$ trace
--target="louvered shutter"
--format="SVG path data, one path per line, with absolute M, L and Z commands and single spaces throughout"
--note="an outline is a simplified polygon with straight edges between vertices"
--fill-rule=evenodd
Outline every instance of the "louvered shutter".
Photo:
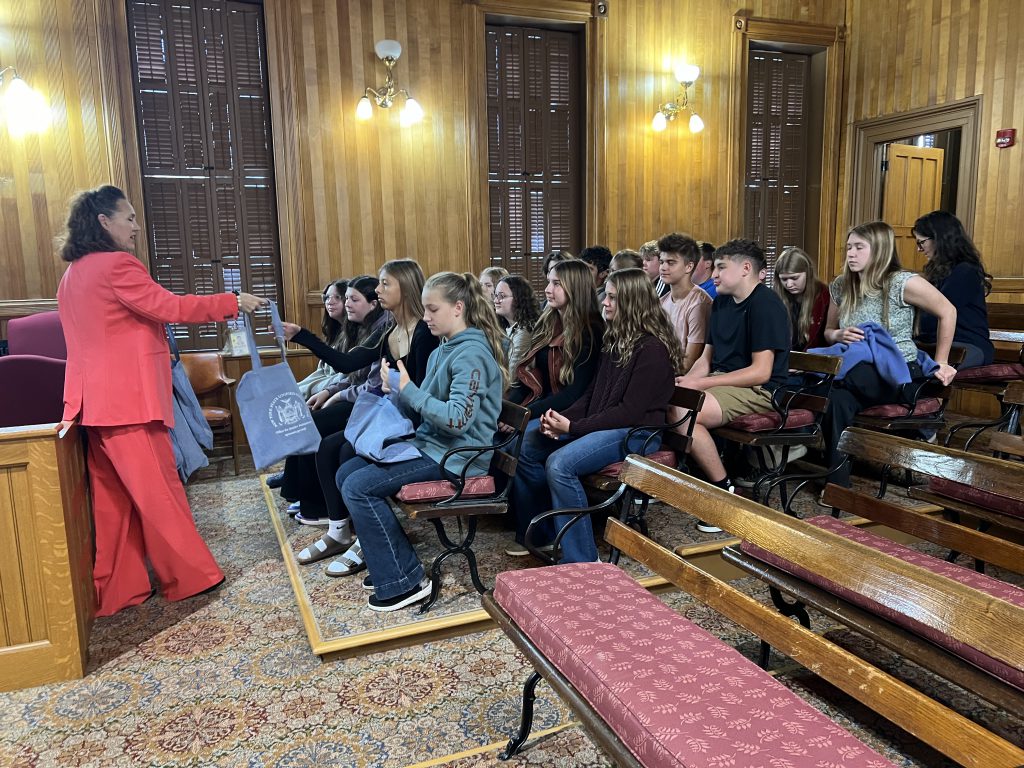
M 240 289 L 279 300 L 280 266 L 277 230 L 261 7 L 254 4 L 213 0 L 196 3 L 162 0 L 130 0 L 128 9 L 151 265 L 154 278 L 171 291 L 203 294 Z M 183 350 L 219 349 L 222 344 L 223 326 L 211 323 L 194 326 L 176 326 L 175 333 Z M 273 343 L 269 333 L 257 334 L 258 344 Z M 267 327 L 264 319 L 258 319 L 256 327 Z
M 764 249 L 769 263 L 767 281 L 770 285 L 774 279 L 774 265 L 778 252 L 790 245 L 803 246 L 807 168 L 807 114 L 809 57 L 805 55 L 751 50 L 748 66 L 748 145 L 744 203 L 745 236 L 758 241 Z
M 488 25 L 487 36 L 488 173 L 490 194 L 491 263 L 525 276 L 535 288 L 542 289 L 546 277 L 540 271 L 547 252 L 556 248 L 578 251 L 581 246 L 581 203 L 582 173 L 579 123 L 581 114 L 579 41 L 575 34 L 539 29 Z

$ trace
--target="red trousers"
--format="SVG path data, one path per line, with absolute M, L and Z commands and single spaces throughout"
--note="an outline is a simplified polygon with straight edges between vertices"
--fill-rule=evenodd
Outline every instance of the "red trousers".
M 197 530 L 176 467 L 167 427 L 159 421 L 146 424 L 110 427 L 88 427 L 88 462 L 96 543 L 94 578 L 99 616 L 111 615 L 124 608 L 141 603 L 151 595 L 151 587 L 145 561 L 148 557 L 166 599 L 174 601 L 190 597 L 221 582 L 224 576 Z

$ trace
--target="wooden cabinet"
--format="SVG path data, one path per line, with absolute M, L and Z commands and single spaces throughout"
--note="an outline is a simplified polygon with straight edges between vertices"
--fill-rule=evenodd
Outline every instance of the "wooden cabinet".
M 89 635 L 95 611 L 92 573 L 93 551 L 92 526 L 84 458 L 79 430 L 74 426 L 60 439 L 49 424 L 0 429 L 0 690 L 11 690 L 82 677 L 86 667 Z

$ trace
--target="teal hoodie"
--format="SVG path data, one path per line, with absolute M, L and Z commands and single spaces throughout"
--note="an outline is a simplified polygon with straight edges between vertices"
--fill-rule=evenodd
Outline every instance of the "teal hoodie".
M 500 369 L 483 332 L 475 328 L 470 328 L 442 342 L 429 356 L 425 378 L 419 386 L 410 382 L 401 390 L 400 399 L 402 406 L 419 414 L 421 422 L 412 441 L 425 455 L 438 462 L 448 450 L 468 446 L 488 445 L 493 443 L 502 404 L 503 384 Z M 474 460 L 469 475 L 487 474 L 491 455 L 487 453 Z M 454 473 L 461 472 L 471 454 L 455 454 L 445 466 Z

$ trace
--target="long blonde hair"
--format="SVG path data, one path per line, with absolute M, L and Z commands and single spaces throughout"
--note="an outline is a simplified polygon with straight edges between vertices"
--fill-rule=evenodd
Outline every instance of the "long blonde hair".
M 616 288 L 616 310 L 605 331 L 603 345 L 604 351 L 612 356 L 617 366 L 624 367 L 631 358 L 636 345 L 645 334 L 650 334 L 659 340 L 667 349 L 675 372 L 681 376 L 684 371 L 684 354 L 679 340 L 657 296 L 652 282 L 641 268 L 630 268 L 612 272 L 606 282 Z
M 469 273 L 440 272 L 433 275 L 426 281 L 423 290 L 436 290 L 440 292 L 445 302 L 452 304 L 461 301 L 464 307 L 464 319 L 467 327 L 478 329 L 484 333 L 502 377 L 502 390 L 507 389 L 510 380 L 505 351 L 506 335 L 501 327 L 494 309 L 493 298 L 487 297 L 476 275 Z
M 888 291 L 892 276 L 902 269 L 895 242 L 894 230 L 884 221 L 874 221 L 852 227 L 848 232 L 848 237 L 854 234 L 866 241 L 871 249 L 871 260 L 860 273 L 851 271 L 847 262 L 842 273 L 844 277 L 840 299 L 840 325 L 846 325 L 848 320 L 865 298 L 876 293 L 881 294 L 882 314 L 882 325 L 888 329 L 889 311 L 889 302 Z
M 790 310 L 791 317 L 796 312 L 796 336 L 801 345 L 805 345 L 809 342 L 808 335 L 813 318 L 813 308 L 825 286 L 817 277 L 816 266 L 808 254 L 801 248 L 794 246 L 788 246 L 779 254 L 775 267 L 775 279 L 772 288 Z M 804 291 L 798 296 L 788 293 L 778 276 L 783 273 L 804 273 L 806 277 Z
M 595 354 L 593 328 L 601 324 L 592 271 L 586 263 L 576 258 L 554 263 L 549 270 L 556 274 L 566 295 L 566 304 L 561 312 L 549 306 L 545 308 L 534 329 L 531 345 L 533 349 L 548 345 L 554 337 L 558 319 L 560 315 L 563 337 L 563 349 L 562 362 L 558 377 L 563 387 L 572 384 L 574 377 L 573 369 L 584 346 L 584 338 L 589 339 L 591 354 Z

